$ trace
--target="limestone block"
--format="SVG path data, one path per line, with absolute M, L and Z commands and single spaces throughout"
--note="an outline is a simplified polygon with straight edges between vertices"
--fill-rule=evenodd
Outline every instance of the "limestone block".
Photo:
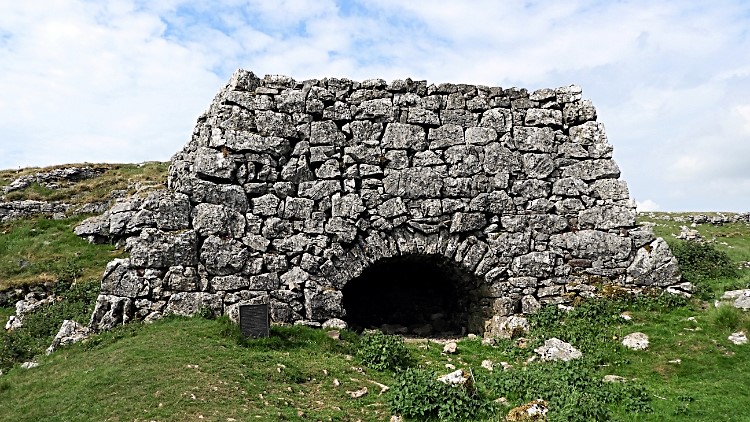
M 492 128 L 498 133 L 502 133 L 509 132 L 512 126 L 512 118 L 511 113 L 508 109 L 494 108 L 482 113 L 479 126 Z M 466 125 L 469 126 L 477 126 L 475 125 Z
M 218 295 L 205 292 L 180 292 L 172 294 L 166 306 L 165 314 L 172 314 L 184 316 L 192 316 L 196 314 L 204 308 L 211 309 L 216 315 L 220 315 L 223 311 L 221 299 Z
M 228 275 L 238 273 L 243 267 L 248 257 L 248 250 L 239 241 L 232 239 L 226 239 L 211 234 L 204 242 L 201 248 L 200 255 L 200 259 L 210 274 L 217 275 Z
M 676 259 L 672 254 L 666 242 L 662 238 L 658 238 L 646 246 L 637 249 L 634 259 L 627 269 L 627 283 L 643 286 L 665 287 L 679 283 L 680 279 L 679 267 Z
M 464 130 L 462 126 L 453 124 L 448 124 L 435 128 L 430 128 L 428 132 L 429 149 L 441 149 L 456 145 L 460 145 L 464 144 Z
M 383 135 L 382 144 L 384 148 L 393 149 L 408 149 L 416 151 L 424 150 L 427 146 L 425 130 L 420 126 L 411 124 L 395 123 L 391 123 L 386 126 L 385 131 Z
M 233 158 L 220 151 L 214 149 L 202 147 L 197 151 L 194 164 L 195 171 L 199 175 L 220 179 L 231 180 L 237 167 Z

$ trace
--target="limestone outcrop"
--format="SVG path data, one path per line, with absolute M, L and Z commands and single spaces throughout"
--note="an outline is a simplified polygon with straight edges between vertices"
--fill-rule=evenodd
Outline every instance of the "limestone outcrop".
M 680 282 L 677 263 L 665 243 L 635 223 L 635 210 L 594 107 L 575 86 L 529 92 L 524 89 L 448 84 L 428 85 L 426 81 L 373 79 L 361 82 L 331 78 L 299 82 L 284 76 L 257 77 L 251 72 L 239 70 L 215 98 L 208 111 L 199 118 L 190 142 L 171 159 L 168 190 L 123 203 L 79 233 L 85 236 L 117 234 L 124 238 L 131 258 L 110 262 L 103 277 L 101 294 L 91 321 L 92 328 L 105 329 L 132 319 L 152 319 L 168 313 L 191 314 L 204 309 L 235 315 L 239 303 L 268 303 L 273 321 L 316 325 L 337 317 L 351 323 L 346 297 L 366 292 L 348 290 L 372 267 L 395 260 L 404 265 L 427 262 L 448 275 L 452 293 L 438 298 L 454 301 L 447 316 L 421 303 L 431 301 L 429 279 L 423 291 L 406 298 L 415 313 L 428 308 L 426 321 L 459 321 L 462 330 L 482 333 L 494 317 L 533 312 L 544 304 L 569 303 L 575 296 L 589 293 L 601 282 L 630 287 L 668 287 Z M 420 277 L 419 271 L 388 289 L 406 288 Z M 374 292 L 379 280 L 367 286 Z

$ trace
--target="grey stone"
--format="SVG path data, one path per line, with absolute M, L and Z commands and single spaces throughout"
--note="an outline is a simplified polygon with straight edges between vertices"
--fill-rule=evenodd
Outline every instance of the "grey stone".
M 204 308 L 211 310 L 217 315 L 221 314 L 223 310 L 220 297 L 214 294 L 203 292 L 179 292 L 172 295 L 171 296 L 166 306 L 165 314 L 172 314 L 186 316 L 192 316 L 196 314 Z
M 208 272 L 215 275 L 227 275 L 239 272 L 243 267 L 248 256 L 248 251 L 239 241 L 232 239 L 226 239 L 211 235 L 204 242 L 201 248 L 200 257 L 201 262 L 205 265 Z
M 91 329 L 71 320 L 64 320 L 58 332 L 55 336 L 50 346 L 46 350 L 46 354 L 48 355 L 52 353 L 60 347 L 79 342 L 89 337 L 92 333 Z
M 556 338 L 552 338 L 545 341 L 544 345 L 534 350 L 541 357 L 542 361 L 568 361 L 581 358 L 583 355 L 580 351 L 570 344 Z
M 213 149 L 203 147 L 198 150 L 195 160 L 195 170 L 199 175 L 203 175 L 209 177 L 228 180 L 231 179 L 236 168 L 236 164 L 232 158 L 224 153 Z
M 417 125 L 397 123 L 392 123 L 386 126 L 382 141 L 382 147 L 394 149 L 408 149 L 418 151 L 424 150 L 427 144 L 425 132 L 423 128 Z
M 643 333 L 639 332 L 635 332 L 625 336 L 622 341 L 622 345 L 632 350 L 644 350 L 648 348 L 649 344 L 649 339 L 647 335 Z
M 670 285 L 675 284 L 680 280 L 680 273 L 678 264 L 676 259 L 672 254 L 666 242 L 662 238 L 658 238 L 648 245 L 638 249 L 634 258 L 628 269 L 628 277 L 627 282 L 636 285 L 643 286 L 666 287 Z

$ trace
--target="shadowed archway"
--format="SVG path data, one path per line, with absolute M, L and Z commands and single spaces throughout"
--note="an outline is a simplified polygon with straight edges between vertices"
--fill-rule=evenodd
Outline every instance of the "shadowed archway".
M 479 282 L 476 277 L 468 274 L 455 263 L 439 255 L 423 255 L 413 254 L 379 260 L 364 270 L 361 275 L 349 281 L 343 289 L 343 305 L 346 310 L 348 323 L 356 330 L 376 328 L 388 332 L 426 336 L 445 336 L 465 334 L 473 330 L 472 318 L 481 315 L 481 308 L 478 303 L 476 291 Z

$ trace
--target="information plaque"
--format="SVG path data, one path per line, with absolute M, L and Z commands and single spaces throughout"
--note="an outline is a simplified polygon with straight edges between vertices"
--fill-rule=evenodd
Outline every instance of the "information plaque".
M 268 304 L 248 304 L 239 306 L 239 324 L 244 337 L 260 338 L 269 336 L 269 315 Z

